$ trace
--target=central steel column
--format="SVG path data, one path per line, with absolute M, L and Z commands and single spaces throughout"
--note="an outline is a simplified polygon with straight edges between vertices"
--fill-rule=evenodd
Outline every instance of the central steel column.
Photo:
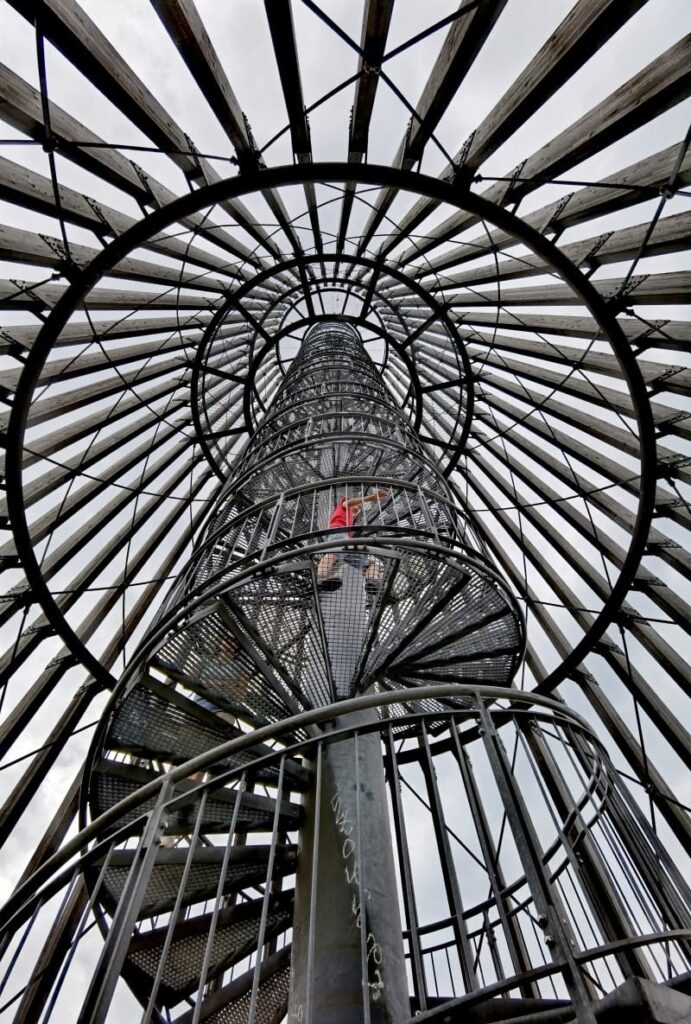
M 395 871 L 380 738 L 378 732 L 350 738 L 323 747 L 321 766 L 314 764 L 315 786 L 307 803 L 307 822 L 302 834 L 298 862 L 293 940 L 291 997 L 288 1020 L 316 1024 L 323 1021 L 357 1024 L 367 1020 L 367 1003 L 372 1024 L 402 1024 L 411 1018 Z M 376 711 L 337 720 L 334 728 L 363 726 L 376 719 Z

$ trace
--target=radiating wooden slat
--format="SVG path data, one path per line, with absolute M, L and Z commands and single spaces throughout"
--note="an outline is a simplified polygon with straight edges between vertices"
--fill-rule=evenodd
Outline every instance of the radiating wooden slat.
M 145 181 L 137 172 L 135 165 L 116 151 L 108 147 L 103 139 L 86 128 L 78 121 L 51 101 L 49 105 L 52 135 L 57 139 L 61 153 L 85 169 L 132 196 L 143 204 L 152 204 L 153 195 Z M 4 65 L 0 65 L 0 119 L 39 142 L 45 142 L 46 138 L 40 95 L 35 89 Z M 77 142 L 91 143 L 95 146 L 77 146 Z
M 467 176 L 471 175 L 613 36 L 648 0 L 579 0 L 525 68 L 455 155 L 453 165 L 445 168 L 440 177 L 447 178 L 459 170 Z M 438 204 L 432 200 L 422 199 L 401 218 L 396 231 L 381 247 L 381 255 L 385 254 L 418 225 Z
M 360 47 L 364 54 L 358 58 L 358 69 L 359 77 L 356 84 L 349 139 L 349 161 L 358 163 L 367 152 L 370 124 L 379 82 L 379 70 L 386 46 L 395 0 L 364 0 Z
M 361 55 L 358 59 L 358 74 L 348 140 L 348 160 L 352 163 L 361 163 L 367 154 L 370 125 L 379 82 L 379 71 L 387 40 L 395 0 L 365 0 L 360 40 Z M 340 253 L 344 248 L 355 192 L 355 182 L 347 182 L 344 190 L 336 249 Z
M 264 0 L 264 4 L 280 80 L 289 121 L 292 147 L 297 159 L 307 157 L 311 159 L 311 142 L 305 109 L 293 19 L 290 5 L 278 0 Z
M 220 177 L 207 160 L 198 155 L 197 147 L 142 82 L 75 0 L 11 0 L 16 10 L 33 23 L 38 13 L 42 32 L 54 45 L 158 147 L 171 158 L 190 181 L 213 182 Z M 270 252 L 277 256 L 275 244 L 240 201 L 223 203 L 224 208 Z
M 415 108 L 415 114 L 411 119 L 408 131 L 402 140 L 393 161 L 394 166 L 410 169 L 421 159 L 426 145 L 474 62 L 480 49 L 506 4 L 506 0 L 481 0 L 478 4 L 459 16 L 450 27 Z M 387 188 L 380 193 L 367 222 L 358 246 L 358 252 L 363 253 L 389 210 L 397 194 L 396 188 Z
M 679 271 L 659 274 L 637 274 L 627 281 L 623 278 L 592 279 L 598 290 L 607 299 L 622 298 L 621 306 L 635 306 L 639 304 L 688 304 L 691 300 L 691 272 Z M 501 289 L 500 301 L 503 306 L 528 305 L 581 305 L 582 301 L 569 286 L 560 284 L 548 284 L 531 287 Z M 453 307 L 495 305 L 499 297 L 495 291 L 465 291 L 461 294 L 455 293 L 447 297 L 448 304 Z
M 489 313 L 475 311 L 462 313 L 458 320 L 458 327 L 502 327 L 521 332 L 534 332 L 566 337 L 594 339 L 602 333 L 595 321 L 588 317 L 557 315 L 546 315 L 522 311 L 518 315 L 501 310 L 497 310 Z M 617 321 L 627 338 L 635 347 L 685 349 L 691 342 L 691 322 L 687 321 L 659 319 L 641 320 L 622 316 Z
M 292 147 L 297 163 L 308 163 L 312 161 L 312 152 L 309 125 L 306 117 L 296 39 L 291 7 L 280 0 L 265 0 L 265 8 L 280 80 L 289 120 Z M 309 217 L 316 251 L 322 253 L 323 244 L 317 208 L 316 193 L 313 183 L 306 183 L 304 187 Z M 294 249 L 298 252 L 303 249 L 294 231 L 290 236 Z
M 415 163 L 421 158 L 426 145 L 463 81 L 473 65 L 481 49 L 506 5 L 506 0 L 482 0 L 475 7 L 460 15 L 451 25 L 416 106 L 403 156 L 403 166 Z
M 113 368 L 124 366 L 130 363 L 147 362 L 153 367 L 159 364 L 154 361 L 178 352 L 182 361 L 188 364 L 190 357 L 190 342 L 179 336 L 163 342 L 145 343 L 120 349 L 110 348 L 106 355 L 98 349 L 76 359 L 72 357 L 48 361 L 42 375 L 42 384 L 54 384 L 77 379 L 86 378 L 93 374 L 112 372 Z M 8 370 L 3 379 L 4 386 L 11 392 L 15 390 L 22 370 Z
M 485 427 L 472 431 L 472 438 L 492 450 L 504 452 L 504 443 L 530 466 L 539 467 L 553 480 L 558 481 L 573 494 L 587 494 L 587 500 L 590 505 L 601 510 L 607 518 L 628 532 L 634 529 L 636 516 L 627 504 L 616 497 L 617 492 L 614 488 L 603 489 L 595 486 L 582 474 L 580 466 L 572 456 L 567 460 L 530 437 L 525 425 L 521 431 L 512 430 L 509 435 L 492 438 L 497 430 L 497 422 L 490 408 L 478 407 L 475 427 Z M 691 555 L 674 542 L 661 530 L 653 526 L 649 534 L 649 549 L 681 573 L 691 570 Z
M 116 320 L 94 320 L 90 323 L 71 322 L 61 333 L 56 343 L 56 348 L 87 343 L 97 339 L 108 346 L 119 339 L 141 337 L 149 335 L 179 332 L 189 338 L 190 345 L 196 343 L 201 337 L 211 318 L 210 314 L 197 314 L 187 317 L 146 317 L 133 316 Z M 40 330 L 38 326 L 11 325 L 11 328 L 0 329 L 0 346 L 4 344 L 27 350 L 31 348 Z M 222 331 L 222 337 L 227 333 Z
M 651 788 L 651 797 L 677 837 L 688 847 L 688 825 L 686 813 L 679 805 L 664 776 L 657 770 L 596 682 L 595 678 L 585 669 L 580 669 L 576 676 L 578 684 L 583 690 L 613 741 L 621 751 L 637 777 L 649 781 Z M 535 615 L 549 639 L 555 646 L 560 655 L 565 657 L 573 644 L 542 604 L 538 595 L 530 585 L 526 585 L 521 575 L 513 564 L 502 557 L 502 550 L 491 527 L 480 518 L 478 527 L 486 543 L 519 591 L 525 592 L 530 599 L 531 614 Z M 565 607 L 578 609 L 580 603 L 575 594 L 560 577 L 555 576 L 552 582 Z M 593 618 L 577 611 L 571 613 L 575 619 L 580 619 L 587 626 Z M 506 514 L 502 514 L 502 525 L 511 533 L 512 523 Z
M 151 309 L 174 310 L 214 310 L 218 301 L 202 294 L 179 293 L 174 287 L 164 292 L 128 291 L 105 288 L 93 288 L 85 299 L 78 301 L 76 309 L 143 311 Z M 43 312 L 52 309 L 66 290 L 66 285 L 17 280 L 0 281 L 0 308 Z
M 59 270 L 69 278 L 73 266 L 82 270 L 99 254 L 97 250 L 85 245 L 70 243 L 67 249 L 61 239 L 16 228 L 0 225 L 0 258 L 8 261 Z M 229 283 L 202 271 L 197 272 L 185 270 L 183 265 L 177 268 L 130 257 L 118 261 L 109 272 L 109 277 L 120 278 L 173 288 L 180 286 L 215 293 L 226 294 Z
M 235 149 L 241 169 L 256 169 L 260 164 L 260 160 L 254 149 L 248 126 L 220 59 L 209 37 L 193 0 L 152 0 L 153 6 L 204 96 Z
M 607 232 L 560 247 L 562 251 L 575 265 L 590 271 L 599 266 L 633 259 L 641 253 L 647 257 L 686 251 L 691 243 L 691 211 L 660 219 L 648 239 L 649 225 L 645 222 L 617 231 Z M 549 273 L 550 267 L 536 255 L 527 255 L 510 259 L 500 259 L 493 263 L 457 274 L 441 277 L 433 290 L 444 292 L 459 286 L 484 284 L 499 279 L 503 281 Z
M 56 203 L 52 183 L 49 178 L 0 156 L 0 198 L 19 206 L 57 218 L 61 217 L 67 223 L 88 229 L 104 239 L 114 237 L 129 229 L 136 223 L 136 219 L 63 185 L 58 186 L 60 205 Z M 233 244 L 235 261 L 231 261 L 193 244 L 165 234 L 158 234 L 147 240 L 143 247 L 166 256 L 225 274 L 230 278 L 247 278 L 247 272 L 236 260 L 256 260 L 245 246 Z M 197 218 L 187 218 L 185 224 L 214 244 L 224 244 Z
M 540 340 L 517 338 L 501 335 L 484 335 L 474 332 L 467 343 L 467 351 L 483 363 L 487 349 L 518 354 L 560 364 L 565 367 L 578 367 L 585 371 L 589 370 L 617 379 L 621 378 L 621 368 L 615 356 L 607 353 L 594 352 L 589 348 L 583 348 L 560 346 Z M 638 364 L 645 381 L 650 384 L 659 383 L 660 390 L 683 394 L 687 394 L 691 383 L 691 370 L 682 366 L 641 359 Z
M 500 473 L 495 464 L 485 459 L 478 460 L 476 451 L 471 454 L 471 462 L 491 480 L 507 501 L 516 501 L 514 482 L 520 478 L 534 489 L 544 504 L 526 502 L 522 507 L 522 515 L 544 536 L 547 517 L 563 524 L 552 531 L 552 539 L 544 542 L 559 552 L 579 573 L 582 580 L 590 585 L 603 600 L 609 587 L 603 560 L 608 558 L 618 569 L 624 564 L 625 550 L 603 529 L 596 531 L 588 514 L 577 507 L 575 502 L 564 502 L 558 492 L 542 477 L 538 477 L 529 469 L 512 460 L 509 475 Z M 658 607 L 660 616 L 666 615 L 691 630 L 691 608 L 675 590 L 666 585 L 641 563 L 636 574 L 636 588 Z M 565 528 L 567 524 L 575 530 L 585 543 L 576 546 L 565 539 Z M 508 460 L 502 448 L 495 445 L 492 449 L 497 461 L 508 467 Z M 625 614 L 635 615 L 635 610 L 625 603 L 622 607 Z M 691 669 L 684 679 L 691 691 Z M 635 622 L 630 628 L 635 636 L 639 627 Z
M 504 205 L 517 202 L 536 188 L 543 181 L 554 178 L 610 145 L 684 99 L 691 85 L 691 33 L 672 46 L 654 61 L 521 163 L 518 169 L 520 181 L 495 183 L 483 195 L 489 200 Z M 438 227 L 425 232 L 426 239 L 401 253 L 400 261 L 405 264 L 475 223 L 477 219 L 463 211 L 451 215 Z
M 189 422 L 189 402 L 185 389 L 180 387 L 180 381 L 175 377 L 168 377 L 119 396 L 108 410 L 100 408 L 83 416 L 76 416 L 68 425 L 54 426 L 39 437 L 33 438 L 25 453 L 24 463 L 28 468 L 45 458 L 49 458 L 97 433 L 106 423 L 111 426 L 123 420 L 132 423 L 139 423 L 142 430 L 146 427 L 146 417 L 157 413 L 165 402 L 165 415 L 179 425 Z
M 65 415 L 89 404 L 116 395 L 125 387 L 135 387 L 157 378 L 161 378 L 168 374 L 179 373 L 181 369 L 180 359 L 173 358 L 159 364 L 151 365 L 126 373 L 113 374 L 104 380 L 39 399 L 33 404 L 31 412 L 31 422 L 32 426 L 49 421 L 55 417 Z M 3 412 L 0 416 L 0 429 L 6 429 L 7 421 L 7 414 Z
M 664 189 L 668 184 L 685 145 L 681 141 L 604 178 L 599 183 L 578 189 L 551 203 L 525 215 L 524 222 L 539 230 L 560 233 L 565 229 L 641 203 L 650 198 L 654 191 Z M 433 257 L 421 268 L 416 269 L 415 273 L 422 278 L 447 268 L 456 266 L 491 252 L 493 247 L 503 249 L 517 243 L 514 238 L 497 230 L 491 233 L 491 246 L 485 230 L 467 243 L 457 246 L 452 251 Z M 676 179 L 676 188 L 691 184 L 691 148 L 683 156 Z

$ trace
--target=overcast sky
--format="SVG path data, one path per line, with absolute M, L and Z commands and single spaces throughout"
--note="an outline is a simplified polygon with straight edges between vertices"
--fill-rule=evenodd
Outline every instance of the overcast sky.
M 483 174 L 504 174 L 672 45 L 689 26 L 689 0 L 652 0 L 627 25 L 483 166 Z M 227 158 L 233 155 L 228 140 L 202 98 L 148 0 L 83 0 L 82 6 L 201 151 Z M 511 0 L 436 133 L 443 148 L 454 154 L 572 7 L 571 0 Z M 260 149 L 286 125 L 286 113 L 261 0 L 197 0 L 197 5 Z M 119 146 L 148 144 L 149 140 L 78 74 L 58 52 L 47 46 L 49 97 L 106 141 Z M 357 55 L 324 26 L 305 5 L 293 2 L 304 94 L 308 106 L 356 70 Z M 21 868 L 82 759 L 91 734 L 89 730 L 70 745 L 54 770 L 51 787 L 44 787 L 5 851 L 0 896 L 9 893 Z M 574 176 L 593 181 L 684 137 L 691 109 L 687 101 L 569 172 Z M 355 89 L 352 85 L 310 115 L 314 160 L 347 159 L 347 123 Z M 381 81 L 370 132 L 369 162 L 391 163 L 409 119 L 406 109 Z M 4 2 L 0 8 L 0 60 L 36 87 L 38 83 L 33 29 Z M 416 104 L 446 30 L 442 30 L 390 62 L 386 70 L 412 105 Z M 455 9 L 457 4 L 440 0 L 397 0 L 388 46 L 394 47 Z M 57 155 L 59 181 L 135 217 L 140 212 L 132 199 Z M 166 156 L 138 152 L 133 158 L 175 193 L 186 191 L 184 176 Z M 325 0 L 323 8 L 351 37 L 359 41 L 362 5 L 354 0 Z M 56 235 L 54 220 L 0 203 L 0 215 L 6 224 Z M 42 742 L 57 714 L 49 703 L 10 755 L 17 757 Z M 39 146 L 0 145 L 0 155 L 48 174 L 48 159 Z M 652 214 L 653 200 L 609 218 L 602 230 L 639 223 Z M 6 707 L 10 709 L 41 668 L 36 658 L 13 684 Z M 292 161 L 287 133 L 264 153 L 268 165 Z M 2 277 L 43 280 L 44 270 L 3 262 Z M 421 169 L 437 175 L 446 164 L 442 152 L 430 142 Z M 543 205 L 565 191 L 557 186 L 527 198 L 520 212 Z M 259 222 L 270 224 L 274 218 L 260 196 L 246 200 Z M 654 265 L 658 271 L 689 266 L 688 255 L 660 258 Z M 0 794 L 4 797 L 21 774 L 22 765 L 0 774 Z M 285 201 L 293 213 L 305 205 L 300 190 L 285 190 Z M 31 322 L 27 314 L 2 311 L 0 326 Z M 591 223 L 572 229 L 566 240 L 589 236 L 601 228 Z M 69 240 L 94 245 L 92 234 L 69 226 Z M 368 218 L 364 204 L 355 210 L 350 232 L 356 233 Z M 65 693 L 73 693 L 82 677 L 78 669 L 64 676 Z M 338 208 L 335 204 L 322 218 L 327 231 L 337 230 Z M 129 1020 L 128 994 L 111 1020 Z M 24 137 L 4 124 L 0 136 L 7 143 Z M 214 164 L 221 174 L 236 173 L 230 162 L 219 160 Z M 647 307 L 646 315 L 678 315 L 680 311 Z M 665 214 L 689 208 L 679 197 L 671 202 Z M 97 717 L 103 701 L 95 703 L 86 720 Z M 401 213 L 407 200 L 396 201 L 391 216 Z M 424 837 L 419 835 L 417 855 L 424 860 Z M 11 645 L 15 632 L 3 630 L 3 638 Z M 108 638 L 100 634 L 93 640 L 103 646 Z M 645 260 L 640 269 L 654 269 Z

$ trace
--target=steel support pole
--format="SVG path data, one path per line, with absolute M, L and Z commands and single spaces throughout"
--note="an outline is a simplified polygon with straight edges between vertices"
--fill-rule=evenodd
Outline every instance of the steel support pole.
M 305 1024 L 331 1020 L 344 1024 L 363 1024 L 363 965 L 369 994 L 369 1018 L 373 1024 L 403 1024 L 411 1018 L 400 915 L 380 737 L 378 732 L 354 737 L 323 747 L 320 793 L 312 791 L 307 801 L 307 818 L 301 839 L 296 882 L 296 904 L 293 938 L 293 968 L 289 1020 L 304 1019 Z M 376 718 L 376 711 L 366 711 L 336 719 L 334 728 L 368 725 Z

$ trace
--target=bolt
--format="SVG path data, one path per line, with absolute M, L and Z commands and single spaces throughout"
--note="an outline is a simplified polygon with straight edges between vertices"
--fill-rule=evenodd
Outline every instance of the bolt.
M 547 916 L 544 914 L 539 914 L 537 920 L 538 926 L 544 929 L 548 922 Z

